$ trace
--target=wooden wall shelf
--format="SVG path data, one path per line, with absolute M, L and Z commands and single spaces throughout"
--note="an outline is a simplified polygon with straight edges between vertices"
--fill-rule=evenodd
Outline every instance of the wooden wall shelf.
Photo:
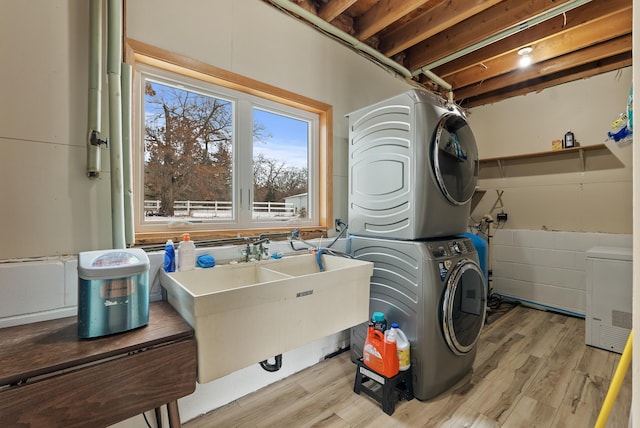
M 579 159 L 581 172 L 585 170 L 585 152 L 607 149 L 606 144 L 596 144 L 582 147 L 577 147 L 554 151 L 549 151 L 496 157 L 480 159 L 480 166 L 484 165 L 488 166 L 492 164 L 498 167 L 501 179 L 505 177 L 504 167 L 507 162 L 512 161 L 518 161 L 527 160 L 544 162 L 544 158 L 563 155 L 575 156 Z

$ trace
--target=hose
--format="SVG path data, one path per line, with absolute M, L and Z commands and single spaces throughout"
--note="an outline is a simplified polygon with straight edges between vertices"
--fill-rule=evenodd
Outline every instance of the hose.
M 331 248 L 346 232 L 348 229 L 348 225 L 347 225 L 340 221 L 341 222 L 339 222 L 342 227 L 342 228 L 339 233 L 335 238 L 327 247 L 327 248 Z
M 632 346 L 633 328 L 629 334 L 624 350 L 606 396 L 594 428 L 605 428 L 609 415 L 612 409 L 632 358 Z
M 281 368 L 282 364 L 282 354 L 279 354 L 274 357 L 275 359 L 275 363 L 273 364 L 269 363 L 268 360 L 263 360 L 265 361 L 260 362 L 260 366 L 265 370 L 269 372 L 275 372 L 279 370 Z
M 298 230 L 294 230 L 289 237 L 289 241 L 290 247 L 295 251 L 310 250 L 319 248 L 301 238 Z M 325 248 L 330 249 L 348 230 L 348 225 L 340 221 L 342 228 L 339 233 Z M 293 241 L 294 239 L 301 242 L 308 246 L 305 248 L 295 248 Z
M 306 250 L 315 249 L 316 247 L 310 243 L 306 241 L 300 237 L 299 230 L 298 231 L 297 229 L 292 231 L 291 235 L 289 238 L 289 243 L 291 248 L 295 251 L 302 251 Z M 297 248 L 294 246 L 293 239 L 295 239 L 307 245 L 307 247 L 303 248 Z
M 353 258 L 350 254 L 339 251 L 324 247 L 322 247 L 317 250 L 316 258 L 319 269 L 321 272 L 324 271 L 324 266 L 321 258 L 322 254 L 326 254 L 348 258 Z

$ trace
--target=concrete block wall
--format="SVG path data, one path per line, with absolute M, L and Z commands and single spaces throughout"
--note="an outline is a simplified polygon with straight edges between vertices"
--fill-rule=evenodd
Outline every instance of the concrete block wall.
M 493 242 L 493 276 L 492 285 L 494 293 L 542 307 L 578 315 L 584 316 L 586 308 L 586 251 L 595 246 L 603 246 L 632 248 L 632 234 L 619 234 L 564 232 L 506 229 L 499 229 L 495 231 Z

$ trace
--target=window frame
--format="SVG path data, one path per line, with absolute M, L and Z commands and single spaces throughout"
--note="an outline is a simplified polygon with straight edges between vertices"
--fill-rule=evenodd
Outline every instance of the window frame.
M 248 227 L 238 225 L 209 223 L 199 224 L 172 224 L 150 225 L 144 223 L 142 181 L 143 167 L 141 157 L 141 133 L 137 132 L 141 126 L 140 112 L 133 108 L 134 131 L 132 141 L 134 188 L 134 201 L 135 241 L 138 245 L 160 243 L 169 238 L 176 238 L 187 231 L 196 239 L 211 239 L 255 235 L 263 233 L 289 231 L 295 228 L 302 231 L 307 237 L 326 235 L 332 214 L 332 107 L 325 103 L 197 61 L 132 39 L 127 39 L 126 60 L 134 68 L 134 80 L 139 74 L 139 69 L 150 69 L 159 71 L 155 75 L 167 73 L 210 84 L 248 95 L 256 100 L 251 107 L 280 113 L 271 103 L 282 105 L 285 112 L 288 107 L 318 116 L 317 134 L 313 136 L 318 143 L 308 149 L 317 151 L 309 157 L 317 156 L 317 180 L 310 182 L 310 191 L 315 191 L 317 196 L 308 202 L 314 206 L 314 222 L 288 222 L 282 225 L 253 219 Z M 140 106 L 141 91 L 133 91 L 133 106 Z M 139 87 L 139 82 L 134 82 L 133 87 Z M 238 195 L 234 187 L 234 198 Z M 234 154 L 234 168 L 237 166 Z

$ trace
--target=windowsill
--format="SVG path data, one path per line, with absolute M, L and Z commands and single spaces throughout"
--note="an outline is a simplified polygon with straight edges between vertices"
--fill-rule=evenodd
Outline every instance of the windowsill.
M 218 239 L 222 240 L 230 238 L 257 238 L 262 234 L 273 234 L 284 233 L 289 234 L 294 230 L 299 230 L 303 239 L 310 239 L 322 237 L 327 237 L 327 228 L 318 226 L 307 226 L 305 227 L 269 228 L 261 229 L 242 229 L 207 231 L 181 230 L 172 230 L 164 232 L 152 232 L 136 233 L 135 238 L 135 246 L 139 247 L 142 246 L 165 244 L 168 239 L 172 239 L 175 242 L 181 242 L 183 233 L 189 233 L 191 239 L 197 243 L 199 241 L 214 241 Z M 284 240 L 288 238 L 284 236 L 272 238 L 274 240 Z

